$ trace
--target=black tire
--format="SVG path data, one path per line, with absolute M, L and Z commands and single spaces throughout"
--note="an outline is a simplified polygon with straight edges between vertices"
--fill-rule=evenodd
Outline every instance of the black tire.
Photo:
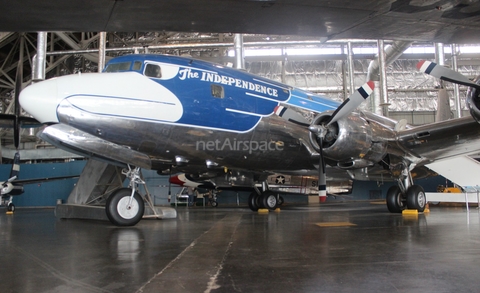
M 262 207 L 266 208 L 270 210 L 274 210 L 276 209 L 278 205 L 277 194 L 274 193 L 270 191 L 265 191 L 267 192 L 262 193 L 261 198 L 261 203 Z
M 13 203 L 9 203 L 11 204 L 8 204 L 7 209 L 8 212 L 14 212 L 15 210 L 15 205 Z
M 401 213 L 406 207 L 406 205 L 404 197 L 401 192 L 400 188 L 397 186 L 391 186 L 388 190 L 386 196 L 386 201 L 388 210 L 392 213 Z
M 218 206 L 218 202 L 216 201 L 212 201 L 211 204 L 212 207 L 217 207 Z
M 284 201 L 284 198 L 281 196 L 278 197 L 278 201 L 277 205 L 279 206 L 283 205 Z
M 407 191 L 407 207 L 410 209 L 415 209 L 419 211 L 417 212 L 422 212 L 425 210 L 426 204 L 426 196 L 423 188 L 419 185 L 412 185 Z
M 132 207 L 127 209 L 127 205 L 129 202 L 132 190 L 128 188 L 121 188 L 116 191 L 107 199 L 106 206 L 106 212 L 107 216 L 111 222 L 115 225 L 120 226 L 133 226 L 137 224 L 142 218 L 144 213 L 144 201 L 142 197 L 136 191 L 132 200 Z
M 249 208 L 253 211 L 258 211 L 259 207 L 259 196 L 256 192 L 252 192 L 249 197 L 248 202 Z

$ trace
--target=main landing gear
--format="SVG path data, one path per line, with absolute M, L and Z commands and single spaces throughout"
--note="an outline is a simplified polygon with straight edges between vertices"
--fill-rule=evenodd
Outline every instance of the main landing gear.
M 387 207 L 390 212 L 395 213 L 400 213 L 407 208 L 410 209 L 415 209 L 419 212 L 424 212 L 426 205 L 426 198 L 424 190 L 420 185 L 413 184 L 413 181 L 409 170 L 404 170 L 402 178 L 398 179 L 398 186 L 394 186 L 390 187 L 387 193 L 386 197 Z
M 145 206 L 143 198 L 136 190 L 138 184 L 145 184 L 140 175 L 140 168 L 131 169 L 129 165 L 128 170 L 122 170 L 122 174 L 126 175 L 130 179 L 129 188 L 122 188 L 118 189 L 108 197 L 106 204 L 106 212 L 107 216 L 112 223 L 119 226 L 132 226 L 138 223 L 143 218 Z
M 279 205 L 283 204 L 283 198 L 277 194 L 272 191 L 268 190 L 268 186 L 265 182 L 262 185 L 262 191 L 259 191 L 256 187 L 250 195 L 248 201 L 249 208 L 253 211 L 257 211 L 262 208 L 271 210 L 275 210 Z

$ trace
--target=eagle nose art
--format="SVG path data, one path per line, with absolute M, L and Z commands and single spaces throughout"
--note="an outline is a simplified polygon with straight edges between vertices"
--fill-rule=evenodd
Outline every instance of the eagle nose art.
M 53 123 L 58 122 L 56 111 L 58 103 L 57 79 L 53 79 L 40 82 L 27 87 L 20 94 L 19 100 L 21 107 L 41 123 Z

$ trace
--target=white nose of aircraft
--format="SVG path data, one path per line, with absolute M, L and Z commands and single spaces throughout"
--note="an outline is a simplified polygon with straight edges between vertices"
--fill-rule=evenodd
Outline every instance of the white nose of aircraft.
M 54 123 L 58 122 L 56 111 L 58 103 L 58 98 L 57 79 L 49 79 L 26 87 L 20 94 L 19 100 L 21 107 L 41 123 Z

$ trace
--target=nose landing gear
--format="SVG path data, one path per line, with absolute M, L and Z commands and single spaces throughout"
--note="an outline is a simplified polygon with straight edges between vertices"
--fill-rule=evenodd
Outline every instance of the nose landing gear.
M 138 184 L 145 184 L 140 175 L 140 168 L 131 169 L 129 165 L 128 171 L 125 169 L 121 172 L 130 179 L 129 188 L 121 188 L 117 190 L 109 196 L 106 202 L 106 212 L 107 216 L 112 223 L 119 226 L 132 226 L 138 223 L 143 218 L 145 206 L 143 198 L 136 190 Z

